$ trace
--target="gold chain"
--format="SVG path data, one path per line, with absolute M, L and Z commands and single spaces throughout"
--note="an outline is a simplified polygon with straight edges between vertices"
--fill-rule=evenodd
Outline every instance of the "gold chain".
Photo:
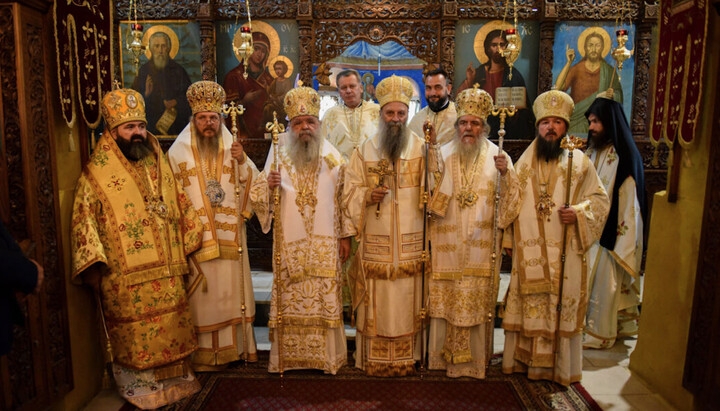
M 467 170 L 467 162 L 462 162 L 460 157 L 457 159 L 460 163 L 460 167 L 463 180 L 463 187 L 470 188 L 478 171 L 478 163 L 479 153 L 477 153 L 474 158 L 472 167 L 470 177 L 468 177 Z
M 138 173 L 142 175 L 141 179 L 144 187 L 150 194 L 150 198 L 144 199 L 146 203 L 146 209 L 149 213 L 154 214 L 163 219 L 167 217 L 169 211 L 167 206 L 164 202 L 162 191 L 162 170 L 159 161 L 155 162 L 153 157 L 149 156 L 141 160 L 133 163 Z M 157 185 L 153 184 L 151 173 L 152 168 L 156 169 L 158 181 Z
M 285 155 L 283 166 L 287 169 L 296 190 L 296 204 L 303 220 L 307 235 L 312 236 L 314 229 L 314 221 L 317 202 L 316 194 L 318 189 L 319 176 L 322 166 L 321 158 L 317 160 L 317 164 L 313 166 L 311 165 L 304 167 L 303 169 L 295 168 L 295 173 L 291 172 L 293 165 L 291 160 Z M 305 212 L 306 207 L 309 207 L 309 213 Z
M 218 137 L 218 149 L 216 154 L 212 156 L 212 158 L 209 164 L 206 158 L 208 156 L 198 150 L 200 159 L 200 163 L 203 175 L 206 182 L 209 180 L 215 180 L 215 176 L 217 172 L 217 157 L 223 150 L 222 137 Z

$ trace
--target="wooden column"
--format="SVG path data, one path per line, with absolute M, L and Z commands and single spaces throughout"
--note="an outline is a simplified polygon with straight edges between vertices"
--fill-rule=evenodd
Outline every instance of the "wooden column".
M 299 31 L 299 49 L 300 69 L 299 67 L 300 78 L 305 85 L 311 86 L 313 70 L 312 65 L 312 59 L 314 46 L 313 42 L 314 36 L 313 37 L 312 5 L 311 1 L 307 0 L 298 1 L 297 20 Z
M 456 1 L 445 1 L 443 4 L 441 25 L 442 29 L 440 42 L 441 46 L 440 51 L 440 62 L 443 68 L 448 73 L 448 79 L 454 79 L 455 43 L 456 27 L 458 18 Z
M 555 38 L 555 21 L 549 20 L 540 23 L 540 37 L 539 54 L 538 77 L 538 84 L 537 95 L 549 90 L 554 85 L 552 73 L 553 61 L 553 46 Z M 546 13 L 549 11 L 547 8 Z
M 213 2 L 198 4 L 197 15 L 197 21 L 199 25 L 201 45 L 201 58 L 202 76 L 203 80 L 213 81 L 217 81 L 216 58 L 215 51 L 216 47 L 215 42 L 215 35 L 213 19 Z
M 0 186 L 6 185 L 8 204 L 3 206 L 9 213 L 8 229 L 18 242 L 26 240 L 35 244 L 35 251 L 30 255 L 44 267 L 45 279 L 43 288 L 38 295 L 30 295 L 22 300 L 21 307 L 25 316 L 25 328 L 15 328 L 13 348 L 8 356 L 0 358 L 0 408 L 15 409 L 42 409 L 71 389 L 72 381 L 65 290 L 65 279 L 58 228 L 60 224 L 55 169 L 52 104 L 58 96 L 51 97 L 48 85 L 57 81 L 50 18 L 46 5 L 37 4 L 38 9 L 16 3 L 0 5 L 0 100 L 2 135 L 6 174 L 0 176 Z

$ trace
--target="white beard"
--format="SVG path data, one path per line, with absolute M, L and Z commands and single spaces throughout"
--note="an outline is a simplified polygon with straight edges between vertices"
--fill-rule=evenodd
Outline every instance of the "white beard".
M 306 166 L 315 164 L 320 156 L 321 142 L 320 132 L 315 132 L 312 137 L 308 142 L 304 142 L 300 139 L 298 134 L 291 129 L 288 132 L 289 139 L 286 148 L 286 152 L 298 170 L 306 167 Z

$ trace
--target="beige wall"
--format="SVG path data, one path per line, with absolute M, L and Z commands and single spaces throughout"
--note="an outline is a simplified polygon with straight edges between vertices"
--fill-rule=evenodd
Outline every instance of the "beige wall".
M 72 284 L 69 278 L 71 258 L 70 253 L 70 222 L 76 181 L 79 177 L 81 169 L 77 127 L 73 131 L 76 151 L 69 151 L 68 129 L 61 117 L 56 119 L 55 138 L 58 190 L 60 208 L 63 255 L 65 263 L 67 304 L 74 387 L 64 398 L 53 405 L 52 410 L 79 410 L 92 399 L 100 389 L 102 378 L 102 356 L 99 342 L 95 301 L 89 288 Z
M 679 160 L 681 164 L 678 202 L 668 203 L 665 191 L 655 194 L 650 225 L 640 330 L 636 348 L 631 357 L 630 368 L 651 384 L 653 389 L 679 409 L 686 410 L 693 408 L 693 395 L 681 386 L 690 324 L 707 178 L 708 160 L 716 88 L 719 58 L 716 52 L 706 54 L 703 102 L 696 142 Z M 708 34 L 707 50 L 715 50 L 720 37 L 718 19 L 712 17 Z

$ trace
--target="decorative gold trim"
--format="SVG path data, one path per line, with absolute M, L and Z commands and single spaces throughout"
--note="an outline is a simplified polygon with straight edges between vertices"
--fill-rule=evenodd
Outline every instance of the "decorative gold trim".
M 391 263 L 377 263 L 365 261 L 361 263 L 367 279 L 386 280 L 393 280 L 413 277 L 421 274 L 423 263 L 420 259 L 412 261 L 402 262 L 395 266 Z

